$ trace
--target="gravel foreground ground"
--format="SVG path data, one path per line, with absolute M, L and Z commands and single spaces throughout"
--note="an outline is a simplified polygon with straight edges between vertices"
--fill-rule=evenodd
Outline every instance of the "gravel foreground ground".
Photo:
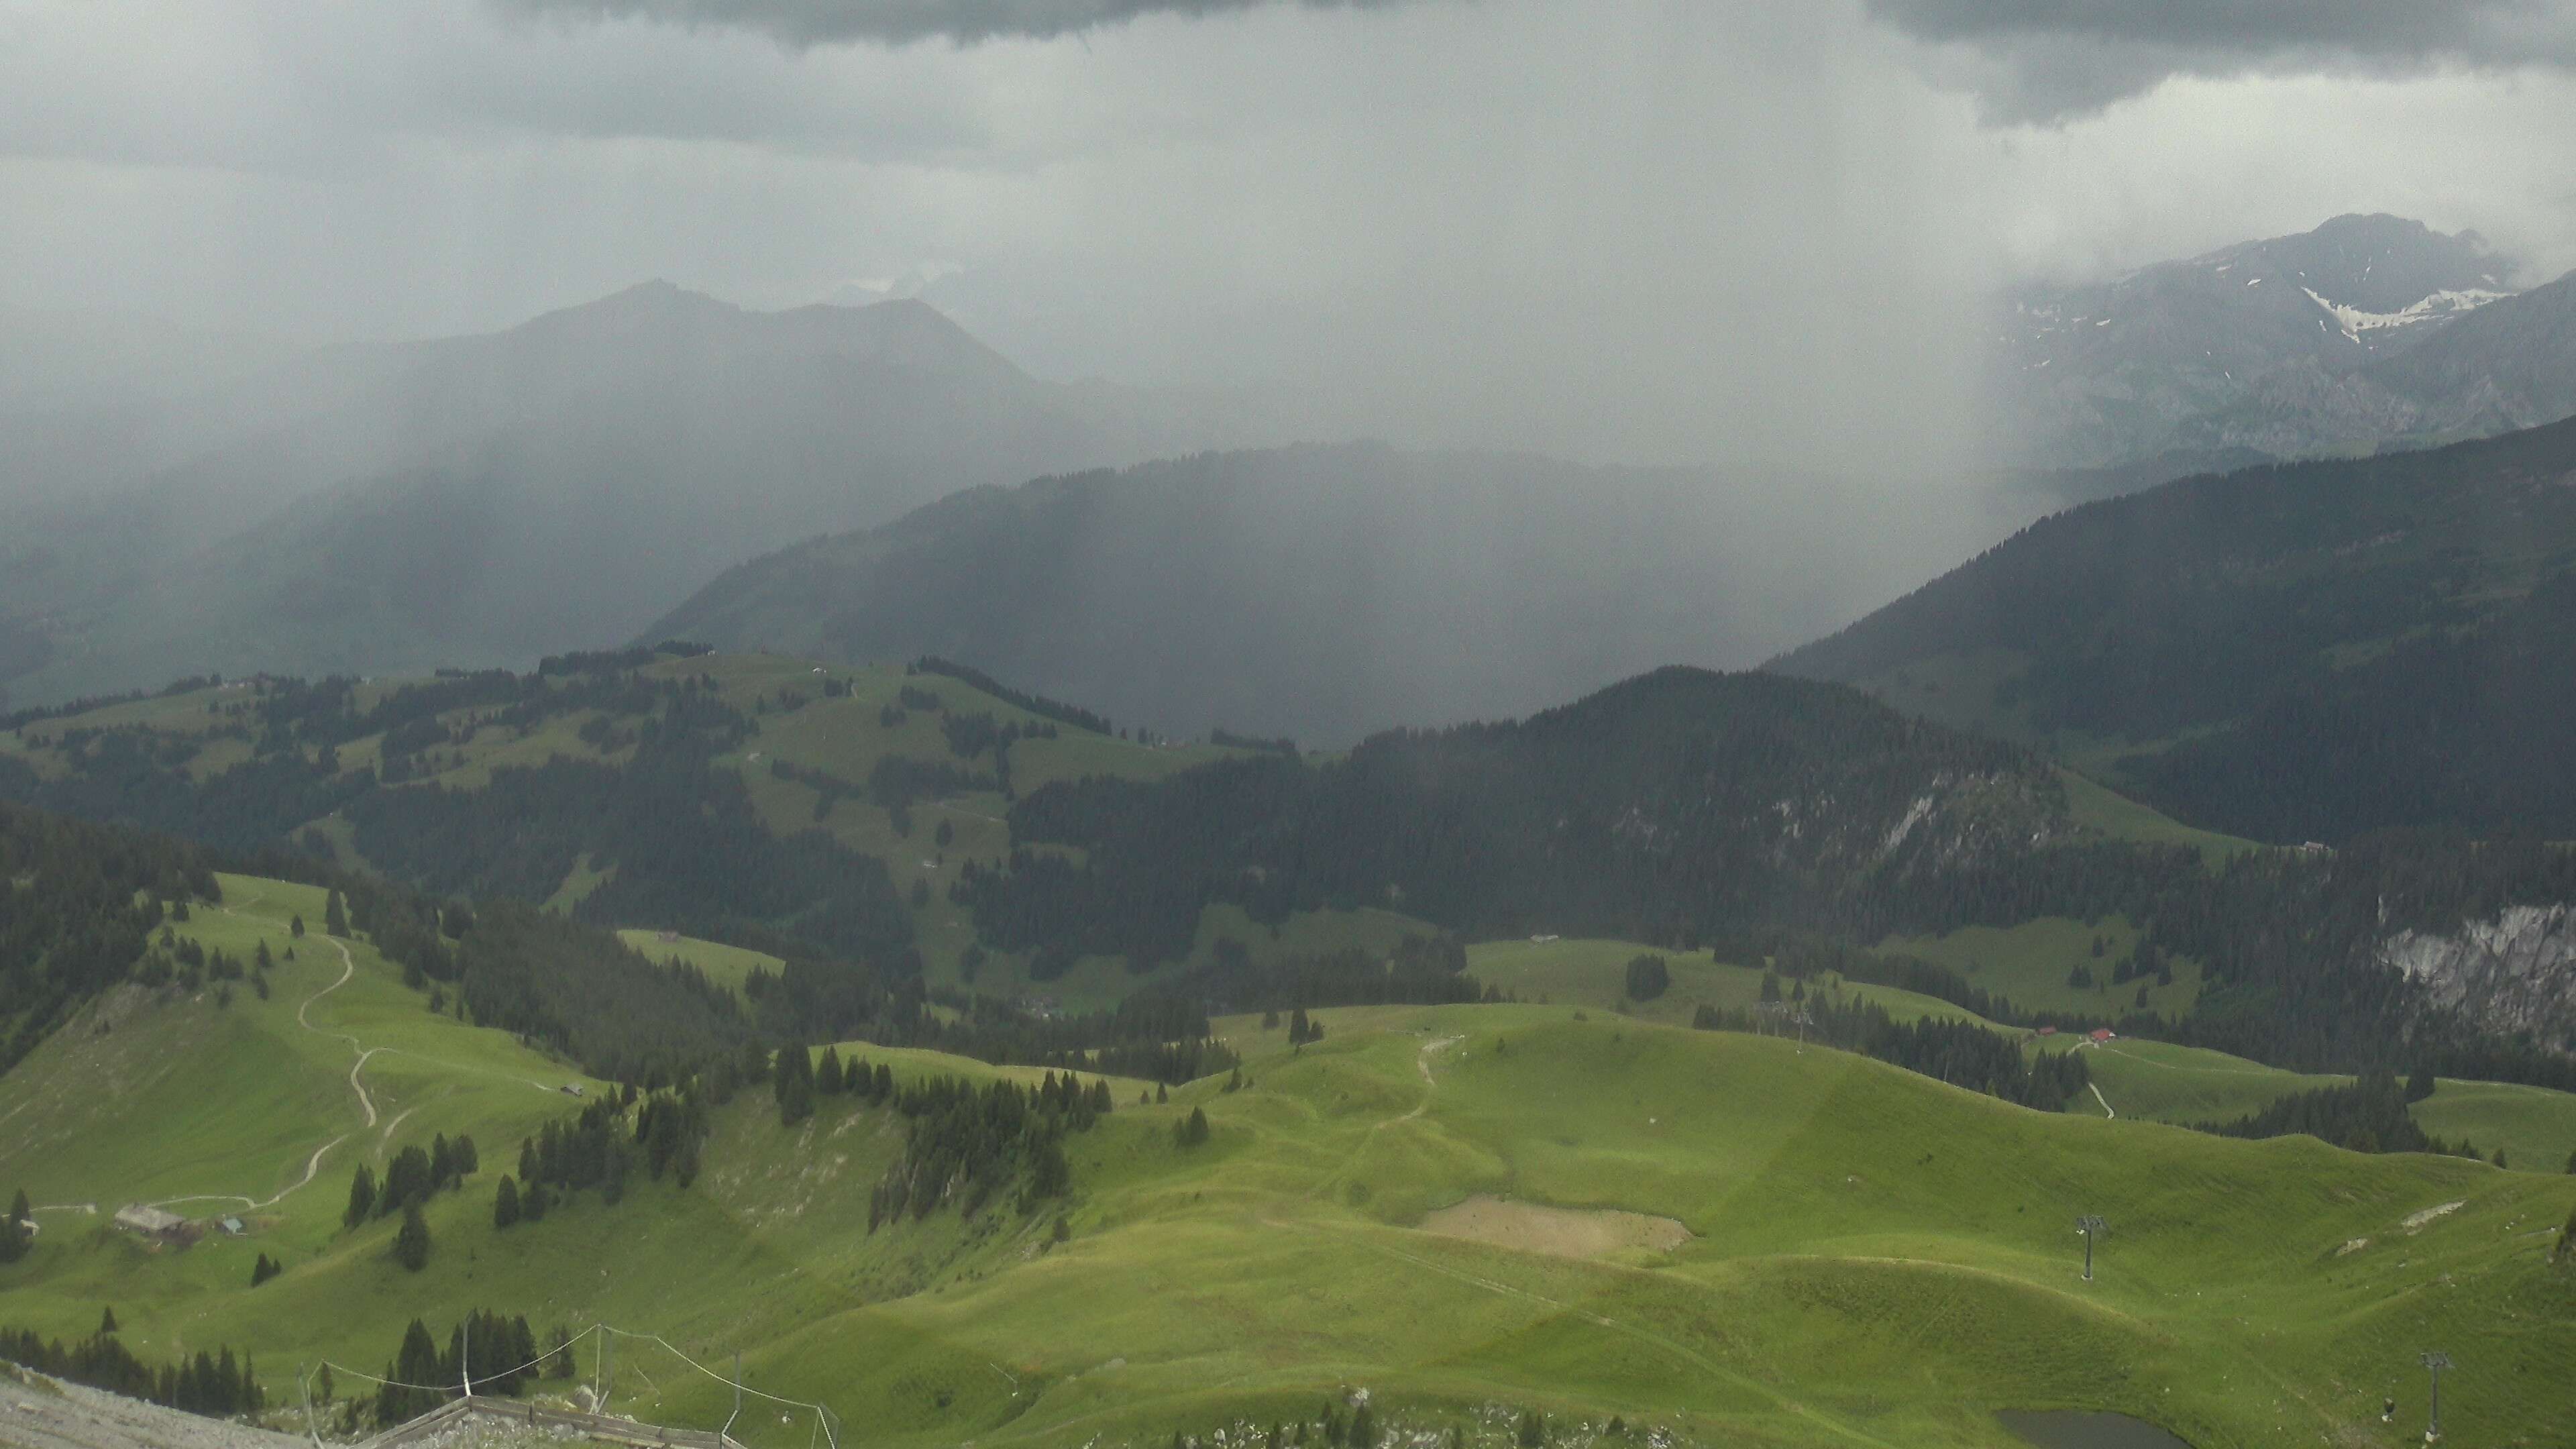
M 148 1403 L 0 1368 L 0 1444 L 10 1449 L 294 1449 L 308 1440 L 187 1414 Z
M 0 1449 L 300 1449 L 311 1449 L 309 1439 L 206 1418 L 24 1372 L 0 1364 Z M 587 1441 L 579 1433 L 562 1427 L 534 1428 L 491 1418 L 467 1417 L 434 1434 L 413 1441 L 406 1449 L 565 1449 Z

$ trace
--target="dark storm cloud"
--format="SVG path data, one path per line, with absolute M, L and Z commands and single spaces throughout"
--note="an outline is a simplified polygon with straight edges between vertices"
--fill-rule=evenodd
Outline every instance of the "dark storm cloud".
M 1119 23 L 1150 14 L 1206 15 L 1257 8 L 1273 0 L 495 0 L 505 9 L 570 17 L 637 18 L 683 24 L 757 30 L 793 45 L 864 41 L 898 43 L 937 38 L 968 42 L 1009 37 L 1047 38 Z M 1408 0 L 1293 0 L 1313 9 L 1389 9 Z
M 2576 5 L 2566 0 L 1865 0 L 1871 15 L 1918 39 L 1955 48 L 1970 64 L 1955 78 L 1981 92 L 1993 117 L 2008 120 L 2050 120 L 2090 112 L 2177 75 L 2222 76 L 2255 73 L 2410 73 L 2445 64 L 2491 69 L 2576 67 Z

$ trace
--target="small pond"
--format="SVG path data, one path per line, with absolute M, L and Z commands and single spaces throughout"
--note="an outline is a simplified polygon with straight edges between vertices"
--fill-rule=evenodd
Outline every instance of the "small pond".
M 2046 1411 L 2002 1411 L 1997 1416 L 2006 1429 L 2038 1449 L 2191 1449 L 2185 1440 L 2156 1425 L 2115 1412 L 2050 1410 Z

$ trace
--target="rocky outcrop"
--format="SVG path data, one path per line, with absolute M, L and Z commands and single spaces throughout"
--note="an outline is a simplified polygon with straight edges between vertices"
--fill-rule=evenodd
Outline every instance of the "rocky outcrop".
M 2576 1055 L 2576 907 L 2557 905 L 2508 907 L 2488 920 L 2465 922 L 2453 933 L 2406 930 L 2382 942 L 2380 960 L 2398 969 L 2425 991 L 2428 1004 L 2455 1012 L 2482 1029 L 2503 1034 L 2523 1034 L 2544 1047 Z

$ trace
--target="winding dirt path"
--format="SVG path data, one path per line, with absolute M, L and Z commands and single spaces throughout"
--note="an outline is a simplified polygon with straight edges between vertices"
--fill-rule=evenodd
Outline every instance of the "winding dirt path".
M 2088 1086 L 2106 1114 L 2106 1118 L 2116 1119 L 2117 1115 L 2102 1093 L 2098 1085 L 2088 1082 Z
M 1417 1068 L 1426 1086 L 1425 1097 L 1404 1115 L 1389 1121 L 1403 1121 L 1418 1118 L 1426 1111 L 1430 1100 L 1430 1092 L 1436 1088 L 1436 1080 L 1432 1072 L 1431 1061 L 1434 1054 L 1463 1040 L 1461 1036 L 1450 1036 L 1426 1043 L 1417 1055 Z
M 312 1005 L 348 983 L 354 977 L 354 959 L 343 942 L 325 936 L 325 941 L 336 949 L 343 960 L 344 968 L 340 977 L 298 1006 L 297 1020 L 306 1030 L 334 1037 L 345 1042 L 360 1055 L 351 1070 L 349 1080 L 365 1115 L 365 1125 L 371 1129 L 377 1125 L 380 1115 L 359 1077 L 365 1063 L 378 1049 L 366 1048 L 355 1035 L 327 1031 L 312 1024 L 307 1013 Z
M 348 983 L 354 976 L 354 960 L 345 943 L 330 937 L 310 938 L 322 940 L 337 950 L 343 962 L 342 975 L 300 1003 L 295 1014 L 299 1025 L 309 1031 L 344 1041 L 359 1054 L 348 1079 L 365 1117 L 365 1127 L 372 1130 L 380 1120 L 378 1110 L 360 1077 L 367 1061 L 378 1049 L 366 1048 L 355 1036 L 314 1026 L 308 1015 L 311 1006 Z M 149 1206 L 166 1208 L 179 1204 L 199 1202 L 236 1202 L 253 1211 L 271 1207 L 287 1196 L 309 1185 L 315 1178 L 326 1155 L 352 1135 L 345 1132 L 316 1148 L 309 1156 L 302 1177 L 265 1200 L 242 1195 L 207 1194 L 182 1196 L 156 1201 Z M 217 907 L 232 916 L 240 914 L 229 907 Z
M 393 1134 L 401 1124 L 418 1107 L 414 1106 L 396 1114 L 387 1121 L 382 1132 L 379 1136 L 376 1152 L 380 1158 L 389 1146 Z

